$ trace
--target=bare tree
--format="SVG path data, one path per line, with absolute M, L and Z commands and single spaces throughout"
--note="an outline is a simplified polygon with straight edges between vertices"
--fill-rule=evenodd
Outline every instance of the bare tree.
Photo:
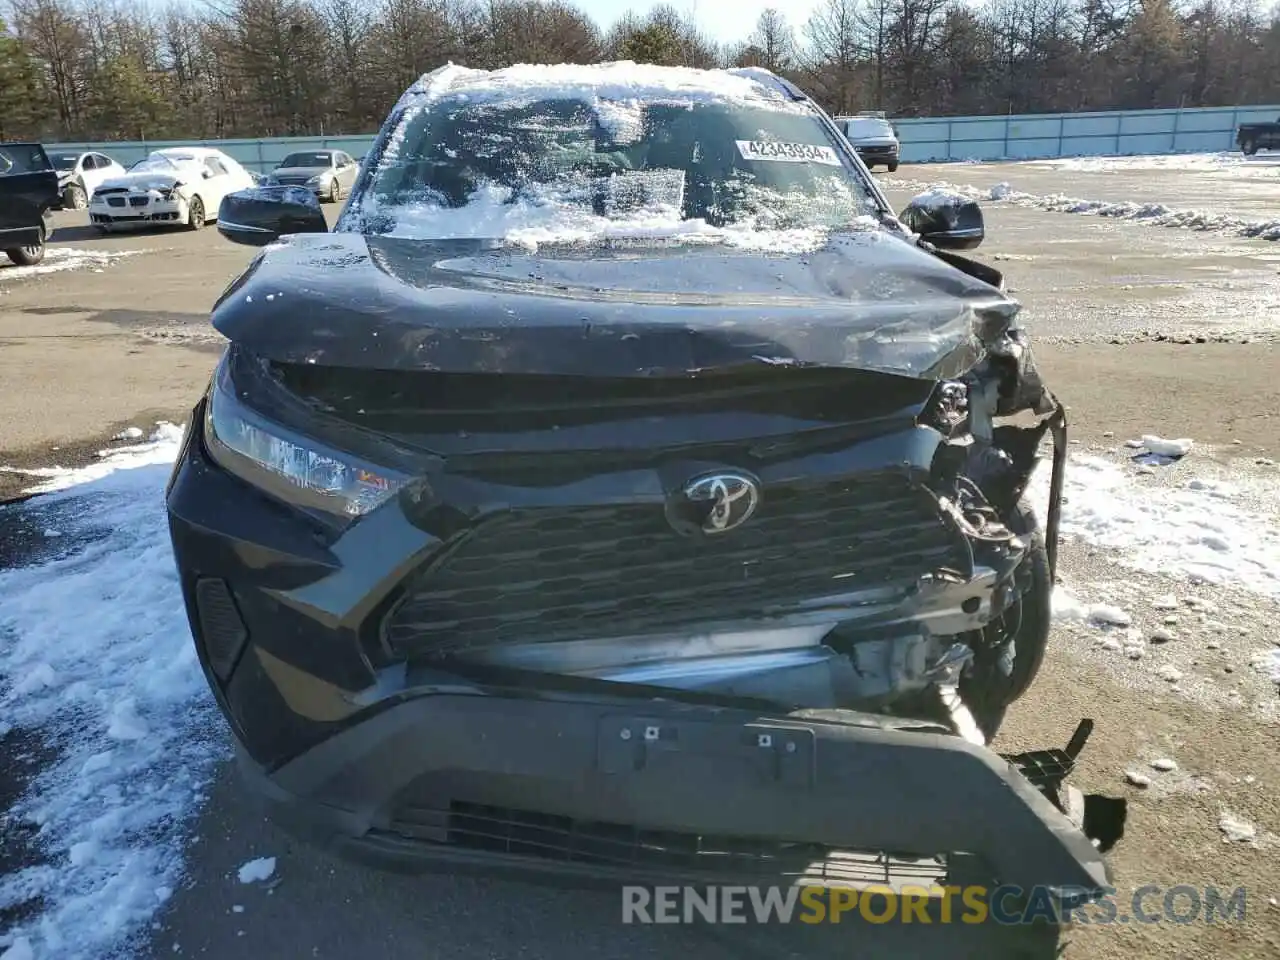
M 410 82 L 450 60 L 482 68 L 519 62 L 591 62 L 605 58 L 707 67 L 725 63 L 765 66 L 798 81 L 833 112 L 881 109 L 900 114 L 937 115 L 1280 102 L 1280 8 L 1264 11 L 1265 0 L 857 0 L 824 0 L 796 36 L 777 3 L 726 51 L 699 30 L 693 18 L 668 2 L 626 16 L 605 34 L 572 0 L 160 0 L 36 0 L 0 0 L 8 8 L 9 31 L 0 30 L 0 134 L 54 139 L 219 137 L 371 132 Z

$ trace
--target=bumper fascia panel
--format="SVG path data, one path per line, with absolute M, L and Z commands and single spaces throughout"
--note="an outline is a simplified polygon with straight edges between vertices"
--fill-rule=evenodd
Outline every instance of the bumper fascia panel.
M 615 880 L 618 872 L 397 838 L 392 831 L 393 808 L 404 791 L 425 778 L 468 782 L 474 792 L 458 800 L 535 810 L 574 818 L 632 824 L 650 829 L 815 843 L 848 850 L 885 851 L 923 857 L 959 853 L 985 864 L 991 882 L 1100 893 L 1110 880 L 1105 858 L 1073 823 L 1005 757 L 933 727 L 847 711 L 771 715 L 716 706 L 511 691 L 455 691 L 408 694 L 270 772 L 241 754 L 241 770 L 264 798 L 274 819 L 351 857 L 450 869 L 469 863 L 489 870 Z

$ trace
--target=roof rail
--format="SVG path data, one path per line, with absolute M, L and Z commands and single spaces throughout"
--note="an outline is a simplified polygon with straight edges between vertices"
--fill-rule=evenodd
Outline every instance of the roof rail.
M 742 67 L 728 69 L 730 74 L 757 81 L 765 86 L 769 86 L 795 101 L 805 101 L 809 98 L 797 85 L 786 79 L 763 67 Z

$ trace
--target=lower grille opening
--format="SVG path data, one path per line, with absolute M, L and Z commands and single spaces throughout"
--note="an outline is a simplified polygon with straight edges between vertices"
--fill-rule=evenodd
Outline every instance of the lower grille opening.
M 945 883 L 948 873 L 946 857 L 924 858 L 834 849 L 823 845 L 648 829 L 626 824 L 580 820 L 564 816 L 453 800 L 439 807 L 406 804 L 396 809 L 389 831 L 406 838 L 519 857 L 641 871 L 742 879 L 751 878 L 855 885 L 926 886 Z

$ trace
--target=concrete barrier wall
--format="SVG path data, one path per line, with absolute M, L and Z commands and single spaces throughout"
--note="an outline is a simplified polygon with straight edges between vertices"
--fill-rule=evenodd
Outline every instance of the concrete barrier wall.
M 1240 123 L 1276 121 L 1280 114 L 1280 105 L 1088 113 L 904 119 L 894 120 L 902 142 L 902 162 L 1023 159 L 1069 156 L 1113 156 L 1237 150 L 1234 133 Z M 200 143 L 221 149 L 253 171 L 267 172 L 291 151 L 329 148 L 342 150 L 358 158 L 367 151 L 375 138 L 364 136 L 213 140 Z M 126 166 L 144 157 L 149 151 L 165 147 L 190 145 L 191 141 L 134 141 L 45 144 L 49 152 L 94 149 L 108 154 Z
M 1119 111 L 1082 113 L 910 119 L 895 120 L 902 146 L 902 162 L 1022 159 L 1082 156 L 1111 156 L 1236 151 L 1235 134 L 1240 123 L 1276 121 L 1280 115 L 1280 105 L 1173 110 Z

